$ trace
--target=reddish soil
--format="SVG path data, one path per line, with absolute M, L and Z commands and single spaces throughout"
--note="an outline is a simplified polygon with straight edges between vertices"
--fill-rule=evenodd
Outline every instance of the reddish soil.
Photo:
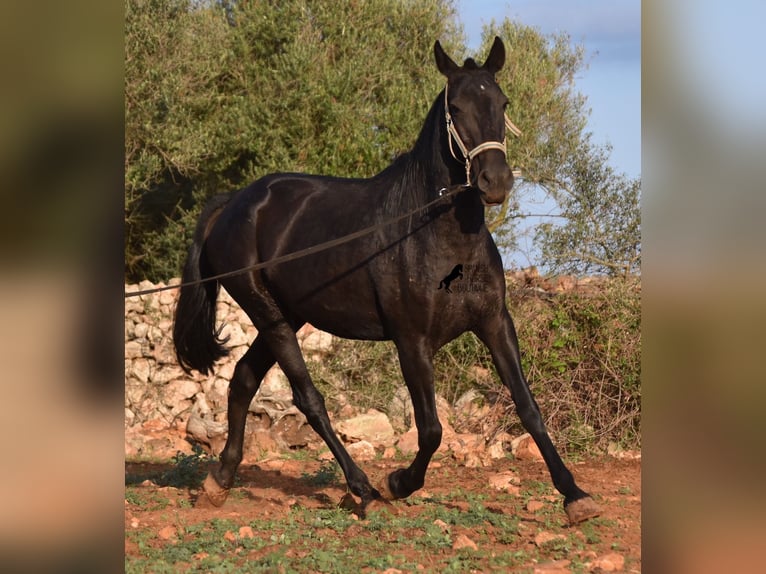
M 626 572 L 641 572 L 641 460 L 619 459 L 604 456 L 569 464 L 580 486 L 591 493 L 604 511 L 600 517 L 577 526 L 569 526 L 558 494 L 553 491 L 545 465 L 539 462 L 504 459 L 484 468 L 466 468 L 447 456 L 431 463 L 424 488 L 410 498 L 431 498 L 451 508 L 467 509 L 469 504 L 453 494 L 460 491 L 482 496 L 481 502 L 488 511 L 518 517 L 518 532 L 512 537 L 495 536 L 493 529 L 481 529 L 481 544 L 476 552 L 486 556 L 511 549 L 529 557 L 529 562 L 516 571 L 541 573 L 620 570 Z M 217 518 L 233 520 L 241 526 L 253 525 L 254 536 L 268 539 L 273 532 L 257 529 L 256 521 L 285 519 L 294 507 L 318 509 L 335 507 L 346 492 L 337 482 L 330 486 L 313 486 L 307 476 L 318 471 L 320 463 L 313 460 L 276 459 L 253 465 L 242 465 L 237 483 L 226 503 L 220 508 L 195 503 L 199 493 L 197 489 L 162 487 L 148 481 L 130 488 L 150 497 L 157 495 L 170 501 L 163 509 L 151 505 L 125 501 L 125 531 L 150 531 L 154 545 L 173 544 L 158 533 L 170 524 L 194 525 Z M 401 460 L 378 460 L 361 464 L 375 485 L 380 483 L 385 475 L 404 464 Z M 512 496 L 491 486 L 488 479 L 496 473 L 513 471 L 520 478 L 520 490 Z M 397 500 L 393 505 L 397 516 L 417 517 L 425 506 Z M 540 537 L 542 532 L 566 536 L 572 544 L 549 551 Z M 163 467 L 142 463 L 126 463 L 126 475 L 146 475 Z M 126 537 L 126 561 L 143 556 L 140 548 L 130 537 Z M 421 571 L 436 572 L 428 556 L 411 556 Z M 454 540 L 464 533 L 469 539 L 479 540 L 476 530 L 459 527 L 450 533 Z M 388 551 L 395 554 L 413 550 L 392 544 Z M 498 571 L 479 567 L 470 571 Z M 617 553 L 617 563 L 608 562 Z M 324 537 L 332 536 L 335 531 L 328 531 Z M 348 536 L 350 531 L 337 535 Z

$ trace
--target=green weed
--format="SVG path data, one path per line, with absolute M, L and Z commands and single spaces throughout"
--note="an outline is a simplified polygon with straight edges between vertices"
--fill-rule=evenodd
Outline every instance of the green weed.
M 312 473 L 302 472 L 302 478 L 310 485 L 318 487 L 322 487 L 340 484 L 340 468 L 336 461 L 333 460 L 329 461 L 324 461 L 316 472 Z

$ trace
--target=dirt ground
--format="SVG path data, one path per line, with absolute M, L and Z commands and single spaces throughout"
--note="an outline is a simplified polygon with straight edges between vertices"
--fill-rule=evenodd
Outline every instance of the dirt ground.
M 390 540 L 385 551 L 403 564 L 415 564 L 416 571 L 441 572 L 450 564 L 451 571 L 481 572 L 500 571 L 547 573 L 620 571 L 641 572 L 641 459 L 621 459 L 605 456 L 568 463 L 579 485 L 591 494 L 604 510 L 601 516 L 576 526 L 569 526 L 560 497 L 553 489 L 544 463 L 504 458 L 485 468 L 466 468 L 447 456 L 431 463 L 424 488 L 405 501 L 394 501 L 390 524 L 404 524 L 403 519 L 416 519 L 425 512 L 475 512 L 477 502 L 491 515 L 516 521 L 513 535 L 480 523 L 468 526 L 458 518 L 451 525 L 428 517 L 428 523 L 444 528 L 449 541 L 431 554 L 379 530 L 374 539 Z M 301 554 L 336 548 L 345 540 L 365 538 L 372 529 L 364 528 L 368 518 L 342 529 L 323 529 L 319 536 L 304 516 L 335 508 L 345 493 L 342 475 L 325 486 L 316 480 L 322 468 L 319 461 L 281 458 L 240 467 L 238 479 L 227 502 L 220 508 L 198 503 L 199 488 L 160 486 L 148 479 L 125 488 L 126 569 L 145 560 L 149 549 L 157 551 L 189 539 L 196 524 L 203 529 L 223 518 L 231 525 L 223 537 L 230 541 L 234 569 L 221 571 L 237 571 L 237 559 L 242 571 L 334 571 L 332 567 L 302 567 Z M 244 567 L 280 543 L 273 526 L 287 524 L 305 529 L 306 536 L 313 536 L 311 550 L 300 550 L 300 544 L 281 549 L 284 566 L 275 569 Z M 376 460 L 361 464 L 374 484 L 380 484 L 384 476 L 405 464 L 402 460 Z M 211 549 L 202 549 L 190 559 L 173 564 L 174 571 L 214 571 L 194 564 L 195 560 L 210 559 Z M 150 476 L 165 467 L 144 463 L 126 463 L 126 476 Z M 492 476 L 517 476 L 515 489 L 499 490 L 490 483 Z M 361 567 L 360 572 L 403 572 L 403 568 Z M 239 538 L 252 538 L 250 546 L 237 548 Z M 500 555 L 515 559 L 504 566 L 497 560 Z M 413 528 L 412 537 L 422 536 L 424 531 Z M 463 558 L 464 562 L 448 562 L 454 556 Z M 228 560 L 225 547 L 219 560 Z M 248 553 L 261 538 L 262 544 Z M 161 505 L 145 502 L 159 499 Z M 370 552 L 376 552 L 371 538 Z

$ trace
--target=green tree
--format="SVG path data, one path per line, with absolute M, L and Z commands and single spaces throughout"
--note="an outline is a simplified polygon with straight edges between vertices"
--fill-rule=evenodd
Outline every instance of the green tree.
M 547 221 L 537 225 L 535 235 L 541 258 L 539 264 L 551 272 L 624 274 L 637 273 L 640 269 L 640 180 L 632 181 L 609 167 L 610 146 L 596 147 L 591 142 L 592 134 L 585 129 L 589 112 L 586 98 L 575 90 L 575 77 L 585 66 L 583 46 L 573 46 L 568 34 L 543 35 L 534 29 L 507 19 L 500 23 L 492 22 L 484 29 L 482 51 L 486 51 L 496 34 L 505 39 L 510 48 L 506 67 L 497 75 L 509 98 L 508 114 L 523 132 L 520 138 L 508 138 L 509 163 L 521 169 L 522 175 L 505 204 L 490 211 L 489 224 L 501 248 L 512 250 L 516 245 L 519 206 L 528 198 L 544 194 L 554 199 L 559 207 L 558 220 L 566 222 L 560 225 Z
M 163 280 L 178 275 L 200 206 L 212 195 L 244 186 L 261 176 L 278 170 L 365 177 L 375 174 L 412 145 L 443 80 L 433 64 L 433 43 L 438 38 L 458 62 L 467 55 L 464 36 L 451 0 L 289 0 L 275 1 L 126 0 L 125 77 L 125 171 L 126 275 L 131 280 Z M 527 194 L 541 187 L 562 202 L 567 189 L 573 201 L 583 193 L 571 167 L 591 157 L 596 173 L 602 158 L 587 145 L 585 98 L 574 89 L 574 78 L 583 65 L 584 51 L 563 34 L 546 37 L 535 29 L 507 20 L 485 26 L 483 45 L 474 56 L 481 62 L 496 34 L 506 42 L 507 60 L 497 79 L 510 99 L 508 114 L 523 131 L 521 138 L 508 138 L 509 162 L 524 172 L 507 203 L 489 211 L 489 225 L 502 245 L 512 248 L 515 235 L 515 212 Z M 567 214 L 579 215 L 573 203 Z
M 568 34 L 544 35 L 536 29 L 505 18 L 501 23 L 493 21 L 484 27 L 481 52 L 486 53 L 495 36 L 503 37 L 507 48 L 506 66 L 496 76 L 509 99 L 507 114 L 522 131 L 521 137 L 507 137 L 509 164 L 522 170 L 522 174 L 507 201 L 502 206 L 489 210 L 488 224 L 502 248 L 511 249 L 515 246 L 515 214 L 528 196 L 542 186 L 548 186 L 559 180 L 564 165 L 578 152 L 587 120 L 586 98 L 575 90 L 575 77 L 584 65 L 584 49 L 580 46 L 573 46 Z
M 381 170 L 398 154 L 409 149 L 441 84 L 432 62 L 432 44 L 437 37 L 456 55 L 464 44 L 451 2 L 427 0 L 381 0 L 373 3 L 351 0 L 332 2 L 313 0 L 254 1 L 222 4 L 206 4 L 184 0 L 126 0 L 126 271 L 129 279 L 166 279 L 178 273 L 196 216 L 206 197 L 241 186 L 272 171 L 295 171 L 367 177 Z
M 592 147 L 587 143 L 582 145 L 579 152 L 565 168 L 566 179 L 559 183 L 558 200 L 565 222 L 562 226 L 544 223 L 539 226 L 536 233 L 541 253 L 541 263 L 552 271 L 577 274 L 600 274 L 629 276 L 640 272 L 641 254 L 640 225 L 640 179 L 631 180 L 624 176 L 616 174 L 607 162 L 609 147 Z

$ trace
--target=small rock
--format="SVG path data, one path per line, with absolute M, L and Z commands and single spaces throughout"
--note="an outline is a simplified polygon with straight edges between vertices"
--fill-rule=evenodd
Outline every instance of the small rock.
M 158 535 L 161 539 L 165 540 L 169 540 L 177 536 L 177 530 L 175 526 L 168 525 L 159 530 Z
M 144 358 L 135 358 L 132 363 L 132 367 L 129 373 L 126 373 L 126 376 L 136 379 L 142 383 L 148 383 L 152 369 L 152 366 L 148 359 Z
M 358 515 L 360 512 L 360 504 L 354 497 L 351 493 L 348 492 L 343 495 L 338 504 L 338 508 L 349 511 Z
M 240 324 L 236 323 L 225 323 L 221 331 L 221 338 L 225 338 L 228 337 L 227 346 L 232 347 L 236 347 L 250 344 L 249 343 L 249 339 L 247 335 L 243 330 Z
M 542 454 L 531 436 L 527 432 L 513 440 L 511 446 L 513 455 L 520 460 L 543 461 Z
M 417 429 L 413 427 L 401 436 L 396 443 L 396 445 L 403 454 L 413 454 L 418 452 L 418 436 Z
M 563 559 L 539 564 L 533 570 L 534 574 L 568 574 L 572 571 L 567 567 L 571 564 L 570 560 Z
M 251 527 L 249 526 L 242 526 L 239 530 L 239 537 L 240 539 L 249 538 L 254 538 L 254 533 Z
M 217 422 L 209 418 L 203 418 L 197 412 L 192 412 L 187 422 L 186 431 L 191 438 L 200 443 L 212 446 L 215 438 L 220 441 L 224 441 L 228 428 L 227 424 L 223 423 Z
M 348 442 L 357 442 L 362 440 L 366 440 L 373 445 L 381 445 L 388 446 L 392 444 L 394 439 L 394 430 L 387 416 L 383 413 L 374 409 L 371 409 L 366 413 L 338 423 L 336 427 L 337 432 Z
M 301 347 L 304 353 L 313 354 L 320 354 L 325 353 L 331 350 L 333 343 L 333 338 L 331 334 L 314 328 L 313 331 L 308 332 L 300 341 Z
M 543 502 L 536 500 L 530 500 L 527 504 L 526 508 L 528 512 L 530 512 L 534 513 L 540 510 L 545 506 Z
M 178 379 L 169 381 L 164 387 L 163 392 L 163 401 L 166 405 L 171 406 L 183 400 L 192 398 L 200 390 L 200 386 L 196 382 L 186 379 Z M 163 375 L 162 371 L 158 371 L 159 377 L 158 379 L 151 378 L 155 382 L 165 382 L 160 379 L 167 376 L 166 381 L 174 374 L 179 375 L 183 374 L 180 368 L 173 367 L 167 368 L 166 366 L 167 371 Z
M 590 571 L 598 570 L 603 572 L 622 571 L 624 567 L 625 558 L 621 555 L 616 553 L 610 553 L 597 558 L 590 563 L 589 570 Z
M 397 431 L 402 432 L 410 428 L 414 425 L 414 410 L 409 392 L 404 385 L 396 390 L 387 411 L 392 424 Z
M 395 447 L 391 446 L 385 448 L 383 453 L 382 456 L 383 459 L 391 459 L 395 457 L 397 452 Z
M 465 534 L 460 534 L 456 537 L 452 547 L 453 550 L 457 550 L 467 548 L 475 551 L 478 550 L 476 543 L 469 538 Z
M 277 441 L 268 430 L 255 429 L 250 432 L 246 430 L 245 453 L 247 459 L 257 461 L 267 457 L 272 454 L 280 452 L 280 447 Z
M 375 447 L 368 441 L 363 440 L 347 446 L 347 453 L 353 458 L 360 461 L 369 461 L 375 459 L 376 455 Z
M 469 433 L 456 433 L 446 440 L 449 449 L 457 462 L 469 468 L 475 468 L 483 466 L 481 458 L 485 448 L 484 439 L 482 435 Z
M 512 494 L 518 495 L 520 491 L 520 480 L 518 475 L 511 471 L 506 471 L 489 476 L 489 484 L 494 489 L 508 492 Z
M 223 537 L 227 540 L 231 542 L 236 542 L 237 538 L 235 534 L 231 531 L 227 530 Z
M 133 340 L 134 341 L 127 341 L 124 346 L 124 355 L 126 359 L 134 359 L 139 358 L 143 356 L 141 343 L 137 341 Z
M 433 523 L 435 525 L 439 527 L 442 531 L 446 533 L 449 529 L 449 525 L 440 519 L 436 519 Z
M 502 443 L 498 441 L 491 444 L 486 448 L 486 457 L 490 460 L 499 460 L 505 458 L 506 451 Z
M 490 465 L 490 463 L 486 457 L 483 457 L 484 451 L 478 453 L 476 452 L 470 452 L 466 454 L 463 464 L 466 468 L 479 468 Z

